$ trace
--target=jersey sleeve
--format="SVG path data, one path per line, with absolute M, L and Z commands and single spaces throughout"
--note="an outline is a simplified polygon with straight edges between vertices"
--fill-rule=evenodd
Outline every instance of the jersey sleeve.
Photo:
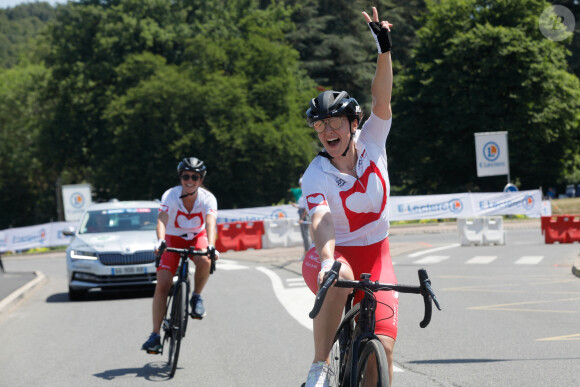
M 204 202 L 204 208 L 206 215 L 210 214 L 216 217 L 217 219 L 217 209 L 218 211 L 217 204 L 217 200 L 213 194 L 209 194 Z
M 161 201 L 158 212 L 164 212 L 168 213 L 169 211 L 169 203 L 170 199 L 169 199 L 172 189 L 170 189 L 166 191 L 165 192 L 162 196 Z
M 383 148 L 385 147 L 386 140 L 390 131 L 392 121 L 392 117 L 387 120 L 384 120 L 380 118 L 373 113 L 372 113 L 368 120 L 364 123 L 361 131 L 360 138 L 367 143 L 375 144 Z
M 307 212 L 311 216 L 316 213 L 321 212 L 330 212 L 330 208 L 328 204 L 327 195 L 327 190 L 324 183 L 325 179 L 321 174 L 316 171 L 307 171 L 303 177 L 302 189 Z

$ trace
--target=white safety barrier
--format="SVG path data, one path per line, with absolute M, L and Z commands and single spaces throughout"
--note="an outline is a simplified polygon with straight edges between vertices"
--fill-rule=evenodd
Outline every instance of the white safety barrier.
M 262 248 L 265 249 L 283 247 L 303 246 L 302 236 L 300 230 L 300 225 L 296 219 L 281 219 L 279 220 L 264 220 L 264 234 L 262 237 Z
M 503 218 L 499 216 L 495 217 L 485 217 L 463 218 L 458 218 L 458 230 L 460 238 L 460 242 L 462 246 L 475 245 L 488 245 L 492 244 L 497 245 L 504 245 L 506 241 L 505 231 L 503 229 Z

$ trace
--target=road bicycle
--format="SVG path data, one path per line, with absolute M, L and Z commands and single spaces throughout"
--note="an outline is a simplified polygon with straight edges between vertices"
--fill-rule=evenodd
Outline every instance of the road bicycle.
M 375 314 L 377 303 L 374 293 L 378 291 L 396 291 L 402 293 L 422 294 L 424 301 L 425 310 L 423 319 L 420 323 L 421 328 L 425 328 L 430 322 L 433 302 L 440 311 L 440 306 L 431 287 L 431 282 L 425 269 L 418 269 L 419 281 L 419 286 L 388 284 L 370 281 L 370 274 L 362 274 L 359 281 L 337 279 L 342 264 L 337 260 L 325 277 L 323 284 L 317 293 L 314 306 L 309 315 L 313 320 L 317 315 L 324 301 L 328 289 L 332 286 L 343 288 L 353 288 L 347 299 L 343 318 L 337 330 L 330 356 L 330 386 L 337 387 L 363 386 L 368 378 L 376 382 L 376 386 L 385 387 L 389 386 L 388 364 L 384 348 L 375 333 Z M 360 303 L 352 306 L 352 301 L 357 291 L 364 291 L 364 296 Z
M 190 294 L 189 263 L 189 257 L 208 255 L 211 261 L 210 272 L 211 275 L 215 270 L 215 250 L 210 251 L 204 250 L 195 250 L 191 247 L 187 249 L 183 249 L 167 247 L 164 240 L 159 248 L 156 258 L 156 268 L 159 264 L 161 255 L 166 251 L 176 253 L 180 255 L 180 265 L 177 271 L 177 280 L 173 285 L 168 298 L 165 317 L 162 323 L 163 337 L 161 355 L 168 342 L 169 345 L 167 366 L 171 368 L 169 376 L 173 377 L 176 372 L 182 338 L 184 338 L 187 326 L 189 311 L 188 295 Z

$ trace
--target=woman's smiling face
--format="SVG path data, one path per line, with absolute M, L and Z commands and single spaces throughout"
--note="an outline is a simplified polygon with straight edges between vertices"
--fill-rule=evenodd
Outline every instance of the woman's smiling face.
M 345 147 L 348 145 L 351 134 L 351 131 L 349 121 L 345 115 L 324 120 L 325 122 L 325 129 L 321 132 L 317 133 L 319 139 L 330 156 L 334 157 L 338 157 L 345 151 Z M 331 126 L 328 121 L 333 120 L 340 119 L 340 126 L 335 129 L 336 125 Z

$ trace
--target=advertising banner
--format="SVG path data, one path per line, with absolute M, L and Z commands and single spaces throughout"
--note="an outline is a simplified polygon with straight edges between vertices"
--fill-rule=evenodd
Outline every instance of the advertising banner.
M 502 132 L 474 133 L 475 138 L 477 177 L 500 175 L 509 175 L 509 155 L 507 137 L 507 132 Z
M 63 230 L 69 227 L 76 227 L 78 222 L 54 222 L 40 225 L 7 229 L 0 232 L 0 252 L 5 251 L 13 251 L 13 252 L 26 250 L 34 248 L 59 246 L 68 245 L 73 237 L 68 237 L 63 234 Z
M 390 197 L 390 217 L 391 221 L 404 220 L 458 218 L 465 218 L 479 216 L 506 215 L 525 215 L 531 217 L 539 217 L 542 213 L 542 193 L 540 189 L 534 190 L 514 192 L 484 193 L 465 193 L 437 195 Z
M 218 216 L 217 223 L 229 223 L 241 221 L 248 222 L 246 221 L 275 220 L 293 218 L 298 218 L 298 209 L 291 205 L 280 205 L 276 206 L 259 207 L 239 209 L 218 210 Z
M 91 188 L 90 184 L 79 184 L 75 185 L 62 185 L 62 194 L 65 219 L 67 221 L 78 221 L 86 209 L 92 203 L 91 194 Z
M 429 195 L 406 196 L 398 197 L 394 196 L 390 198 L 390 219 L 394 221 L 401 220 L 432 219 L 467 217 L 473 216 L 473 210 L 471 206 L 471 202 L 468 194 Z
M 537 217 L 541 216 L 542 210 L 542 194 L 541 190 L 534 190 L 530 191 L 511 192 L 499 193 L 471 193 L 474 209 L 477 216 L 510 215 L 524 215 L 532 217 Z

